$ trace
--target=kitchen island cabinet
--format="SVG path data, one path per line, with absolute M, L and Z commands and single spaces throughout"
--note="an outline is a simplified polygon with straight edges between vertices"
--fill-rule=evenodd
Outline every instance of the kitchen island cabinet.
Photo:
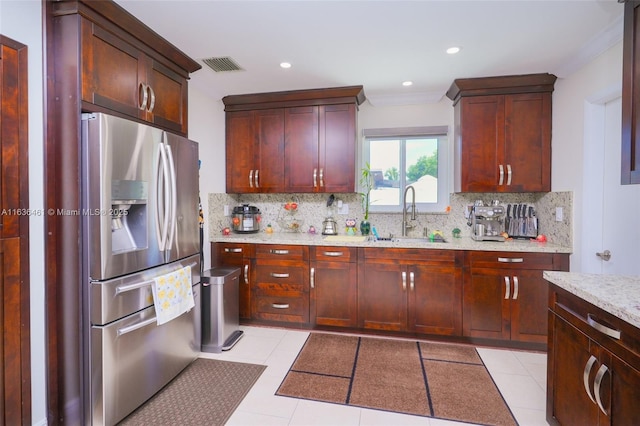
M 570 287 L 552 284 L 549 301 L 549 343 L 547 375 L 547 419 L 550 424 L 557 425 L 587 424 L 594 425 L 640 425 L 640 411 L 637 407 L 637 402 L 640 398 L 640 330 L 617 316 L 584 300 L 572 291 L 567 291 Z M 615 277 L 576 275 L 576 288 L 586 282 L 597 283 L 598 287 L 620 290 L 614 283 L 608 284 L 606 280 L 615 280 Z M 633 296 L 628 292 L 625 295 L 633 305 Z M 637 286 L 633 289 L 637 295 Z M 559 281 L 551 279 L 552 283 Z M 638 311 L 638 307 L 631 308 Z
M 357 108 L 364 100 L 362 85 L 349 87 L 228 96 L 224 97 L 226 124 L 227 193 L 270 193 L 355 192 L 355 164 Z
M 462 307 L 461 303 L 462 281 L 462 251 L 442 250 L 396 249 L 364 248 L 361 253 L 358 282 L 358 307 L 359 327 L 366 329 L 415 332 L 423 334 L 434 334 L 460 336 L 462 328 Z
M 556 77 L 549 74 L 534 74 L 530 75 L 495 77 L 455 80 L 446 94 L 454 103 L 455 141 L 455 192 L 549 192 L 551 188 L 551 140 L 552 92 Z
M 315 246 L 310 248 L 310 323 L 316 325 L 346 327 L 357 327 L 357 248 L 339 246 L 333 247 L 325 247 Z
M 485 252 L 469 252 L 468 263 L 464 286 L 464 336 L 470 337 L 547 344 L 547 319 L 548 285 L 543 278 L 543 270 L 568 270 L 568 255 L 535 253 Z

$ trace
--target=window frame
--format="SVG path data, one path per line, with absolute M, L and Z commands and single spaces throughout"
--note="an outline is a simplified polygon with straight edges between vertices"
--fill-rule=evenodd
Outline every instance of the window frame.
M 416 203 L 417 211 L 424 213 L 446 213 L 450 200 L 450 192 L 449 177 L 451 173 L 451 166 L 449 162 L 450 140 L 450 134 L 448 126 L 430 126 L 426 127 L 382 128 L 362 130 L 362 141 L 363 145 L 361 163 L 362 168 L 370 159 L 370 140 L 395 139 L 401 140 L 402 149 L 399 153 L 400 165 L 401 184 L 406 183 L 406 140 L 421 138 L 437 138 L 438 166 L 438 178 L 437 193 L 438 203 Z M 397 205 L 370 205 L 369 209 L 370 213 L 402 213 L 403 206 L 401 198 L 406 186 L 401 186 Z M 359 185 L 359 192 L 364 191 Z

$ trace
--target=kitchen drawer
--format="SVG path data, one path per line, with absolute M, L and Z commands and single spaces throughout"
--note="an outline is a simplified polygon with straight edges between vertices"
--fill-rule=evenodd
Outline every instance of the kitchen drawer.
M 629 362 L 636 368 L 640 370 L 640 339 L 637 328 L 617 317 L 587 302 L 556 286 L 552 285 L 553 311 L 587 335 L 608 349 Z
M 241 264 L 243 258 L 251 257 L 251 250 L 253 245 L 249 244 L 241 243 L 216 243 L 217 257 L 219 259 L 224 259 L 224 263 L 235 264 Z
M 357 248 L 353 247 L 333 246 L 316 246 L 311 248 L 310 256 L 312 261 L 324 261 L 337 262 L 354 263 L 357 259 Z
M 263 244 L 255 246 L 255 257 L 259 259 L 279 259 L 289 261 L 307 262 L 309 258 L 309 247 L 300 245 L 280 245 Z
M 262 290 L 285 289 L 289 291 L 308 291 L 308 267 L 304 266 L 284 266 L 276 264 L 266 264 L 257 259 L 255 270 L 255 284 L 258 290 Z
M 471 268 L 489 268 L 512 269 L 527 269 L 554 270 L 554 254 L 548 253 L 532 253 L 510 252 L 494 252 L 470 251 L 468 256 Z
M 363 248 L 363 255 L 365 262 L 373 261 L 377 263 L 386 262 L 396 264 L 414 264 L 417 260 L 422 265 L 447 266 L 462 266 L 463 252 L 455 250 L 428 249 L 416 248 Z
M 253 312 L 254 318 L 275 321 L 298 322 L 305 323 L 309 321 L 309 299 L 307 295 L 300 297 L 274 296 L 259 296 L 255 298 L 254 308 Z

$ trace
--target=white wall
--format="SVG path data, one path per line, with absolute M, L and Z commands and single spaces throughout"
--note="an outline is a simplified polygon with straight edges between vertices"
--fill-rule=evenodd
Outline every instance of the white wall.
M 590 165 L 584 164 L 585 122 L 585 103 L 599 93 L 609 90 L 613 87 L 622 87 L 622 42 L 619 42 L 582 68 L 565 79 L 557 79 L 553 96 L 552 147 L 552 191 L 574 191 L 573 207 L 573 228 L 574 253 L 571 257 L 571 271 L 580 272 L 582 239 L 582 219 L 579 206 L 583 205 L 584 191 L 582 178 Z
M 44 201 L 43 148 L 43 63 L 41 2 L 37 0 L 17 1 L 0 0 L 0 33 L 8 37 L 28 46 L 29 136 L 29 207 L 33 210 L 43 211 Z M 30 264 L 31 332 L 32 420 L 33 424 L 46 424 L 45 334 L 44 261 L 44 216 L 31 216 L 30 221 Z
M 189 89 L 189 117 L 188 126 L 189 139 L 199 142 L 199 155 L 201 163 L 200 172 L 200 196 L 205 218 L 204 235 L 204 269 L 210 269 L 210 256 L 209 231 L 206 220 L 208 216 L 208 193 L 225 193 L 225 123 L 224 106 L 221 100 L 216 100 L 205 95 L 190 84 Z M 205 72 L 201 70 L 197 72 Z

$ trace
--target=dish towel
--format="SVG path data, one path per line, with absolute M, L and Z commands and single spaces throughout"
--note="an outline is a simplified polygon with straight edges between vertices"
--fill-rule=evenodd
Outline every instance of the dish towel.
M 153 297 L 157 321 L 157 325 L 161 325 L 176 318 L 192 309 L 195 305 L 192 289 L 191 272 L 191 266 L 187 266 L 174 272 L 155 278 L 152 287 Z

